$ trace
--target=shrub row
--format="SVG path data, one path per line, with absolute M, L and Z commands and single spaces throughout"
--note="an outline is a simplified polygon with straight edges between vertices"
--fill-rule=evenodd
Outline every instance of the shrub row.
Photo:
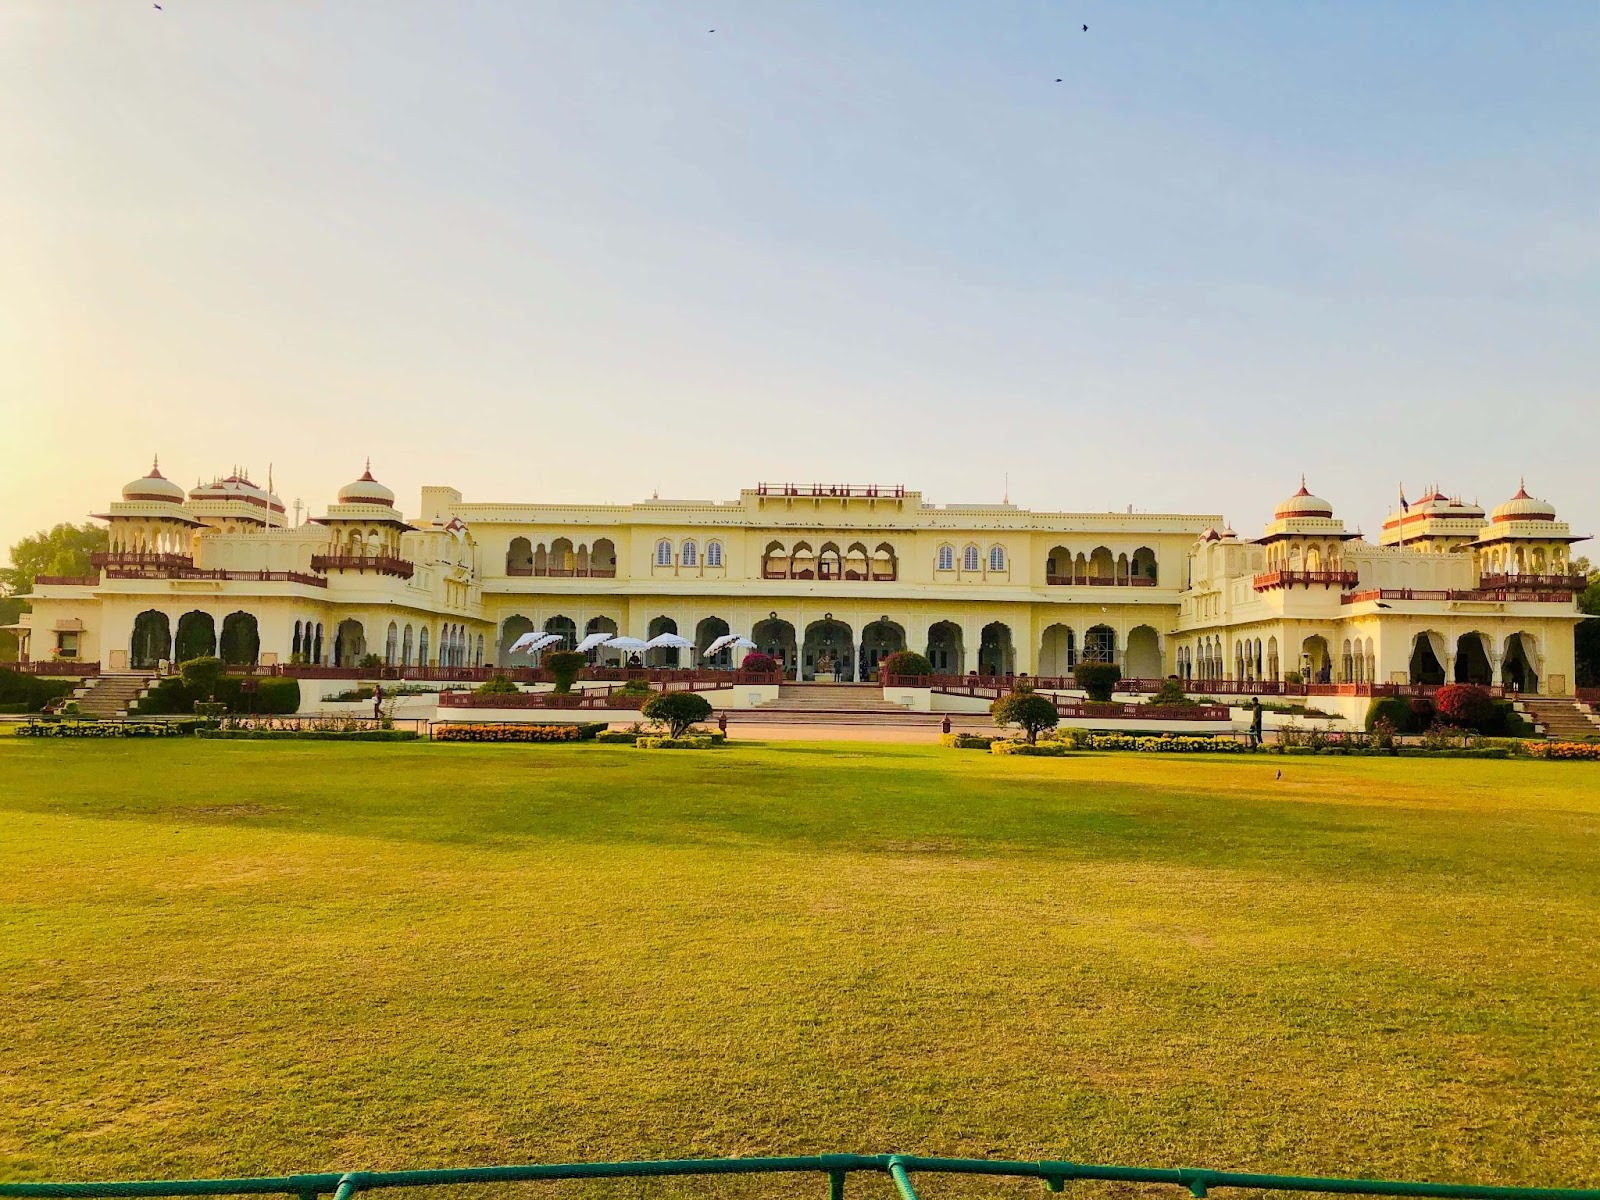
M 504 725 L 452 723 L 435 726 L 432 737 L 436 741 L 469 742 L 504 742 L 527 743 L 572 742 L 592 739 L 606 727 L 603 723 L 570 724 L 562 725 L 512 724 Z
M 1177 735 L 1165 736 L 1134 736 L 1126 734 L 1111 733 L 1107 734 L 1091 734 L 1085 739 L 1079 740 L 1078 744 L 1096 750 L 1184 753 L 1250 753 L 1252 749 L 1248 743 L 1222 738 Z
M 1569 761 L 1600 761 L 1600 743 L 1590 742 L 1532 742 L 1527 745 L 1527 751 L 1532 758 Z
M 257 679 L 258 690 L 253 696 L 241 693 L 244 678 L 236 676 L 221 676 L 214 684 L 216 700 L 226 706 L 228 712 L 251 712 L 269 714 L 292 714 L 298 711 L 301 699 L 299 681 L 295 679 L 270 677 Z M 171 676 L 158 682 L 133 710 L 142 715 L 168 715 L 193 713 L 195 701 L 203 701 L 208 697 L 205 691 L 177 676 Z
M 988 750 L 995 741 L 1000 740 L 997 736 L 965 733 L 950 733 L 941 735 L 940 741 L 943 746 L 954 748 Z
M 722 739 L 717 735 L 689 735 L 678 737 L 648 736 L 639 736 L 634 743 L 637 749 L 685 750 L 708 750 L 717 747 Z
M 16 732 L 18 737 L 72 738 L 145 738 L 178 736 L 188 731 L 188 727 L 179 723 L 156 722 L 44 721 L 27 723 L 18 727 Z
M 343 731 L 309 729 L 305 730 L 241 729 L 217 729 L 201 728 L 196 731 L 196 737 L 208 739 L 239 740 L 319 740 L 381 742 L 415 741 L 419 736 L 414 730 L 375 729 Z
M 0 711 L 19 713 L 39 712 L 50 702 L 70 693 L 77 686 L 75 682 L 63 679 L 37 676 L 16 671 L 0 668 Z
M 597 734 L 594 740 L 598 743 L 611 744 L 634 744 L 641 735 L 632 731 L 611 731 L 607 730 Z
M 1055 741 L 1032 744 L 1005 739 L 995 739 L 989 746 L 990 753 L 994 755 L 1009 756 L 1044 756 L 1057 757 L 1066 756 L 1069 752 L 1066 743 Z

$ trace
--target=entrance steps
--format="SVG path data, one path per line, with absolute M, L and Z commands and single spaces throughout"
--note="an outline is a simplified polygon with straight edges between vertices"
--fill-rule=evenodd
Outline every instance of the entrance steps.
M 881 688 L 875 684 L 800 684 L 780 684 L 777 698 L 761 704 L 748 711 L 765 713 L 880 714 L 907 714 L 905 706 L 883 699 Z
M 1520 696 L 1515 706 L 1531 719 L 1546 737 L 1553 740 L 1570 740 L 1600 736 L 1600 718 L 1570 698 Z
M 124 673 L 104 673 L 94 678 L 72 695 L 83 713 L 102 718 L 125 717 L 131 707 L 149 687 L 155 676 L 145 673 L 128 672 Z

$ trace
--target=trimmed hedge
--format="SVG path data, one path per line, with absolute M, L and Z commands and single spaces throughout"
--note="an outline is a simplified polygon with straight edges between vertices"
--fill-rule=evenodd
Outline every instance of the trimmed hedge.
M 266 677 L 257 679 L 258 690 L 253 697 L 242 693 L 241 686 L 245 677 L 226 675 L 216 680 L 215 691 L 217 702 L 224 704 L 230 713 L 250 713 L 284 715 L 296 713 L 300 707 L 301 697 L 299 680 L 289 678 Z M 171 676 L 159 681 L 131 711 L 143 715 L 188 715 L 194 712 L 194 702 L 206 700 L 205 694 L 185 683 L 181 677 Z
M 930 661 L 923 655 L 913 651 L 903 650 L 888 654 L 877 664 L 880 678 L 886 675 L 919 677 L 926 678 L 934 673 Z
M 39 712 L 49 703 L 71 693 L 78 686 L 76 682 L 58 678 L 41 677 L 26 673 L 0 668 L 0 706 L 0 711 L 19 713 Z
M 941 734 L 940 744 L 951 748 L 988 750 L 996 741 L 1005 740 L 996 735 L 985 735 L 965 733 Z
M 1074 681 L 1087 695 L 1091 701 L 1107 702 L 1111 700 L 1115 686 L 1122 678 L 1121 668 L 1114 664 L 1089 661 L 1077 663 L 1073 672 Z
M 20 725 L 16 731 L 18 737 L 63 738 L 148 738 L 182 736 L 189 729 L 181 723 L 156 722 L 83 721 L 42 721 Z
M 720 744 L 720 739 L 711 735 L 674 737 L 639 736 L 634 744 L 638 749 L 687 750 L 707 750 L 715 748 Z
M 492 743 L 497 742 L 524 743 L 559 743 L 592 740 L 607 727 L 602 723 L 571 724 L 559 725 L 521 724 L 494 725 L 488 724 L 449 723 L 434 726 L 432 737 L 436 741 Z
M 1087 739 L 1087 747 L 1096 750 L 1104 750 L 1167 753 L 1252 753 L 1252 747 L 1246 742 L 1200 736 L 1173 735 L 1159 736 L 1133 736 L 1126 734 L 1091 734 Z
M 1063 742 L 1049 742 L 1034 744 L 1001 739 L 992 742 L 989 748 L 991 754 L 1003 756 L 1038 756 L 1061 757 L 1068 755 L 1068 747 Z
M 641 735 L 631 731 L 608 731 L 597 734 L 594 740 L 598 743 L 611 744 L 626 744 L 631 745 L 635 743 Z
M 419 735 L 413 730 L 380 729 L 343 731 L 315 730 L 294 731 L 290 730 L 214 729 L 200 727 L 194 736 L 206 739 L 237 740 L 316 740 L 386 742 L 415 741 Z

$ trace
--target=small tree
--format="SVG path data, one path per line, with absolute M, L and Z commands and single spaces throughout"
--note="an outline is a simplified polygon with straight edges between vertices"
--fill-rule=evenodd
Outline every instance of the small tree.
M 200 698 L 207 700 L 214 699 L 218 682 L 223 674 L 224 664 L 220 657 L 206 656 L 191 659 L 180 664 L 180 675 L 185 688 L 197 693 Z
M 1032 692 L 1017 691 L 997 699 L 990 707 L 996 726 L 1004 727 L 1013 724 L 1020 726 L 1024 731 L 1028 744 L 1035 744 L 1039 732 L 1056 726 L 1060 720 L 1055 704 L 1045 697 Z
M 560 651 L 544 655 L 542 665 L 550 671 L 554 680 L 554 691 L 559 694 L 566 694 L 571 692 L 573 684 L 586 664 L 585 655 L 573 651 Z
M 744 657 L 740 664 L 740 669 L 750 673 L 776 674 L 779 669 L 778 660 L 764 653 L 758 652 L 751 652 Z
M 881 659 L 878 666 L 879 678 L 887 676 L 897 676 L 923 678 L 931 676 L 934 672 L 931 662 L 923 655 L 912 651 L 902 650 L 890 654 Z
M 1077 664 L 1073 672 L 1076 684 L 1086 692 L 1090 700 L 1104 702 L 1111 701 L 1115 685 L 1122 679 L 1120 667 L 1110 663 L 1088 661 Z
M 1437 720 L 1460 729 L 1482 732 L 1490 730 L 1499 721 L 1499 713 L 1490 692 L 1481 686 L 1466 684 L 1451 684 L 1440 688 L 1433 696 Z
M 492 695 L 517 694 L 520 690 L 507 674 L 496 673 L 474 690 L 477 694 Z
M 708 701 L 698 693 L 687 691 L 659 692 L 643 705 L 640 713 L 649 720 L 662 722 L 668 725 L 670 738 L 679 738 L 693 724 L 710 716 L 712 709 Z

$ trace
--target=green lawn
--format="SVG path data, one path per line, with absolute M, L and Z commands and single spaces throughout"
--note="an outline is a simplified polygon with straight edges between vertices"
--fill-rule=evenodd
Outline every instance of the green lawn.
M 0 741 L 0 1175 L 55 1178 L 208 1174 L 593 1158 L 890 1150 L 1569 1185 L 1600 1179 L 1600 772 L 1589 764 L 1375 759 L 1213 759 L 1120 755 L 1025 761 L 919 746 L 785 744 L 707 754 L 643 753 L 630 748 L 218 743 L 54 744 Z M 609 1197 L 704 1192 L 822 1197 L 820 1183 L 599 1187 Z M 1023 1194 L 1003 1185 L 948 1181 L 923 1188 L 930 1196 Z

